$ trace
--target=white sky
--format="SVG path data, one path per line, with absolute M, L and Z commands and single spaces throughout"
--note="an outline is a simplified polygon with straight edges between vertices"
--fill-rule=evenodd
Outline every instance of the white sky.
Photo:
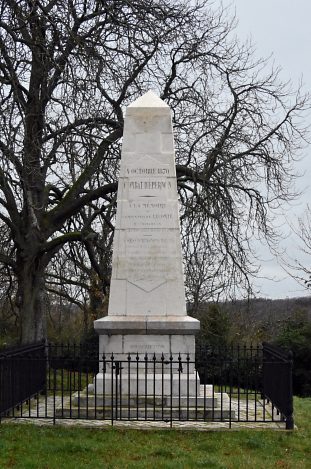
M 236 34 L 242 40 L 251 38 L 257 49 L 256 56 L 261 57 L 269 57 L 272 53 L 274 62 L 282 68 L 281 78 L 285 81 L 292 80 L 296 86 L 302 77 L 305 91 L 311 92 L 311 0 L 223 0 L 223 5 L 229 5 L 232 12 L 236 12 L 238 23 Z M 269 280 L 264 278 L 256 280 L 256 285 L 261 292 L 257 295 L 273 298 L 280 298 L 300 296 L 310 294 L 284 272 L 268 251 L 259 246 L 256 250 L 262 258 L 261 276 L 268 276 L 275 280 Z M 291 207 L 285 207 L 287 216 L 294 222 L 299 215 L 301 216 L 308 202 L 311 202 L 311 144 L 303 152 L 304 158 L 297 166 L 297 171 L 305 174 L 298 180 L 296 186 L 304 193 Z M 280 246 L 293 257 L 302 255 L 295 251 L 299 241 L 292 235 L 281 242 Z M 284 225 L 284 233 L 289 233 L 289 228 Z M 307 120 L 311 122 L 310 112 Z M 306 259 L 306 263 L 311 261 Z

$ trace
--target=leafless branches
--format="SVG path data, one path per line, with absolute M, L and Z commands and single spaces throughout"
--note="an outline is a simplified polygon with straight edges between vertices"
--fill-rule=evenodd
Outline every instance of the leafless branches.
M 222 7 L 216 11 L 213 4 L 205 1 L 183 2 L 172 0 L 111 0 L 107 1 L 61 0 L 1 1 L 0 14 L 0 107 L 0 218 L 7 231 L 10 247 L 9 253 L 0 247 L 0 262 L 16 278 L 18 303 L 23 325 L 22 341 L 36 340 L 32 327 L 49 264 L 75 243 L 83 253 L 85 267 L 94 269 L 104 290 L 108 293 L 111 244 L 113 230 L 124 107 L 148 89 L 153 89 L 173 108 L 182 227 L 189 289 L 194 289 L 193 280 L 201 278 L 208 290 L 217 292 L 243 278 L 248 288 L 252 268 L 248 241 L 255 235 L 272 239 L 274 234 L 268 215 L 279 204 L 292 198 L 291 184 L 295 173 L 293 164 L 306 135 L 300 119 L 308 104 L 307 97 L 280 82 L 277 71 L 264 61 L 254 59 L 252 47 L 237 43 L 230 34 L 235 23 Z

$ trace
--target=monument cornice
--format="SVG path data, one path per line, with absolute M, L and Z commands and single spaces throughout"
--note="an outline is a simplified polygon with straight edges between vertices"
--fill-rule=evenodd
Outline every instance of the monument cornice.
M 95 329 L 99 335 L 105 333 L 109 335 L 116 334 L 180 334 L 195 334 L 199 332 L 200 326 L 200 322 L 196 319 L 189 316 L 172 315 L 168 316 L 140 316 L 128 316 L 124 315 L 116 316 L 109 315 L 95 321 Z

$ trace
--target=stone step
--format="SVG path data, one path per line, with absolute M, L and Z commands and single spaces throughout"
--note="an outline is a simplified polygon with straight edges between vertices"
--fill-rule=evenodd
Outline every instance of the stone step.
M 140 394 L 139 396 L 122 394 L 116 402 L 116 394 L 112 396 L 108 394 L 102 395 L 92 393 L 92 387 L 73 394 L 71 399 L 67 398 L 63 406 L 56 408 L 56 416 L 62 418 L 112 419 L 167 420 L 226 420 L 235 418 L 235 412 L 230 409 L 230 402 L 228 394 L 224 393 L 214 393 L 212 385 L 199 385 L 199 396 L 191 395 L 159 395 L 157 396 Z
M 146 402 L 147 406 L 166 407 L 188 407 L 213 408 L 220 407 L 221 403 L 221 393 L 216 393 L 210 397 L 210 395 L 188 396 L 172 396 L 172 398 L 169 396 L 155 396 L 151 395 L 143 396 L 139 396 L 122 394 L 122 396 L 118 396 L 118 405 L 125 406 L 129 406 L 135 408 L 138 406 L 144 406 Z M 108 394 L 104 395 L 97 395 L 95 400 L 95 395 L 88 394 L 84 391 L 82 392 L 73 394 L 72 399 L 73 405 L 83 407 L 89 406 L 91 407 L 95 407 L 95 401 L 97 407 L 115 405 L 116 399 L 115 395 L 112 396 Z
M 131 374 L 124 373 L 117 375 L 112 375 L 109 373 L 97 373 L 94 383 L 89 386 L 89 391 L 94 392 L 96 387 L 96 394 L 112 394 L 121 393 L 124 395 L 133 394 L 146 395 L 168 395 L 172 394 L 176 396 L 181 395 L 195 395 L 200 393 L 200 383 L 198 375 L 196 372 L 180 374 L 174 373 L 146 373 L 135 373 L 134 370 Z
M 124 406 L 116 408 L 107 407 L 93 407 L 89 406 L 88 408 L 84 407 L 73 407 L 70 409 L 67 407 L 62 408 L 60 407 L 56 409 L 56 417 L 61 418 L 101 419 L 136 420 L 136 419 L 143 420 L 178 420 L 182 421 L 195 420 L 226 420 L 230 419 L 230 410 L 226 408 L 222 409 L 218 407 L 213 409 L 178 407 L 155 408 L 151 407 L 146 408 L 142 406 L 138 408 L 128 407 Z M 231 410 L 231 420 L 235 420 L 235 412 Z

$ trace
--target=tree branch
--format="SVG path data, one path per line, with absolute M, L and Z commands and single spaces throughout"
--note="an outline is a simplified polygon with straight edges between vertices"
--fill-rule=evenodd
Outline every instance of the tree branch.
M 64 207 L 63 210 L 56 212 L 56 209 L 54 209 L 48 213 L 54 212 L 52 218 L 50 218 L 51 223 L 57 227 L 62 225 L 68 218 L 76 214 L 86 205 L 90 202 L 106 195 L 117 191 L 118 183 L 111 183 L 88 192 L 87 194 L 76 199 L 67 204 L 67 207 Z
M 16 264 L 13 260 L 13 259 L 9 257 L 9 256 L 4 253 L 0 251 L 0 262 L 8 266 L 9 266 L 14 269 L 16 268 Z
M 70 232 L 53 239 L 45 244 L 41 249 L 41 253 L 46 253 L 52 251 L 68 242 L 78 241 L 82 241 L 84 235 L 80 232 Z
M 0 189 L 2 190 L 6 200 L 6 209 L 10 215 L 15 230 L 17 230 L 20 225 L 20 217 L 17 208 L 14 195 L 10 187 L 6 176 L 2 169 L 0 167 Z
M 55 289 L 54 289 L 48 286 L 46 286 L 46 290 L 51 293 L 66 299 L 67 300 L 71 303 L 75 304 L 77 306 L 82 310 L 83 310 L 83 303 L 79 301 L 72 298 L 72 296 L 63 291 Z
M 93 124 L 97 124 L 106 125 L 117 129 L 121 127 L 119 122 L 115 120 L 101 117 L 93 117 L 82 119 L 77 119 L 73 122 L 61 128 L 51 132 L 43 138 L 43 144 L 51 139 L 53 139 L 62 134 L 67 133 L 80 126 Z

